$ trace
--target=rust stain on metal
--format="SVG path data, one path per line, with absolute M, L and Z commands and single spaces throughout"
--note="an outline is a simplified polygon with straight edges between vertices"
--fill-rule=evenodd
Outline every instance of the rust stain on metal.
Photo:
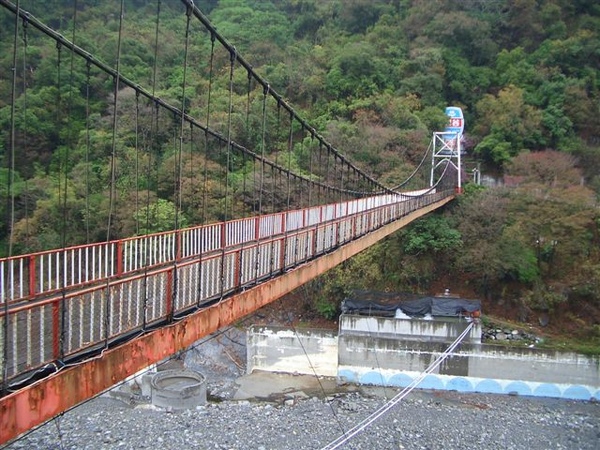
M 31 396 L 29 397 L 28 401 L 30 410 L 35 410 L 39 409 L 39 404 L 43 401 L 44 397 L 44 391 L 36 390 L 37 391 L 33 391 Z
M 278 277 L 267 281 L 178 321 L 114 348 L 105 350 L 102 355 L 75 366 L 64 369 L 44 379 L 0 399 L 0 444 L 4 444 L 32 428 L 50 420 L 55 416 L 100 393 L 129 376 L 191 345 L 198 340 L 270 303 L 361 251 L 414 220 L 450 201 L 451 197 L 412 213 L 348 244 L 326 255 L 320 257 Z

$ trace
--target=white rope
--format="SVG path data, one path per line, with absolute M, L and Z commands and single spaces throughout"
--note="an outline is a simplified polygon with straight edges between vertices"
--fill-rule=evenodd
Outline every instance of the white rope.
M 432 364 L 397 395 L 359 424 L 321 449 L 324 450 L 333 450 L 338 448 L 342 445 L 361 432 L 375 421 L 386 413 L 397 404 L 405 397 L 430 373 L 442 363 L 442 361 L 448 357 L 470 331 L 474 324 L 472 320 L 466 328 L 456 339 Z

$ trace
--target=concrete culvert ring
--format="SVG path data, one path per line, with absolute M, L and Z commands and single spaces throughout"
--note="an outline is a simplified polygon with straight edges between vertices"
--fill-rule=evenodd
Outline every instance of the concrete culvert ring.
M 161 371 L 154 375 L 151 381 L 151 393 L 152 404 L 155 406 L 177 410 L 190 409 L 194 409 L 198 406 L 206 404 L 206 378 L 201 374 L 197 372 L 185 369 L 181 370 L 175 369 L 169 370 Z

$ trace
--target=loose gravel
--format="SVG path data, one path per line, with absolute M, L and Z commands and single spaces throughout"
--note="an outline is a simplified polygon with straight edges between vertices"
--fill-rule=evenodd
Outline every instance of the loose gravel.
M 202 449 L 243 450 L 299 450 L 320 449 L 358 425 L 397 394 L 395 389 L 342 386 L 337 391 L 308 396 L 301 393 L 274 396 L 268 399 L 235 401 L 236 379 L 244 374 L 245 348 L 245 331 L 231 327 L 180 356 L 178 362 L 207 376 L 208 403 L 193 410 L 174 412 L 154 407 L 136 391 L 129 393 L 122 386 L 118 396 L 105 394 L 65 413 L 5 447 L 6 450 L 31 449 L 83 450 L 142 449 L 163 450 Z M 499 395 L 465 394 L 450 392 L 414 390 L 391 410 L 345 444 L 339 449 L 468 449 L 497 450 L 600 449 L 600 403 Z
M 12 450 L 21 449 L 221 449 L 225 450 L 319 449 L 362 421 L 386 402 L 383 396 L 354 392 L 321 398 L 314 397 L 275 404 L 265 402 L 229 401 L 207 404 L 196 409 L 176 413 L 158 409 L 149 405 L 129 406 L 117 400 L 101 397 L 68 412 L 8 447 Z M 416 391 L 340 449 L 519 449 L 536 450 L 559 449 L 598 449 L 600 445 L 600 407 L 599 403 L 501 396 Z

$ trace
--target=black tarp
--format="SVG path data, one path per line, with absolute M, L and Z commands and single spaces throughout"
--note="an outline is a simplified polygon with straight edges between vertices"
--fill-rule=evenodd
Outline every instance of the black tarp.
M 481 302 L 477 300 L 471 300 L 448 296 L 438 296 L 418 297 L 413 294 L 376 292 L 377 291 L 355 291 L 343 301 L 341 307 L 342 313 L 390 316 L 394 316 L 398 308 L 405 314 L 411 316 L 423 316 L 429 314 L 433 316 L 463 316 L 481 310 Z

